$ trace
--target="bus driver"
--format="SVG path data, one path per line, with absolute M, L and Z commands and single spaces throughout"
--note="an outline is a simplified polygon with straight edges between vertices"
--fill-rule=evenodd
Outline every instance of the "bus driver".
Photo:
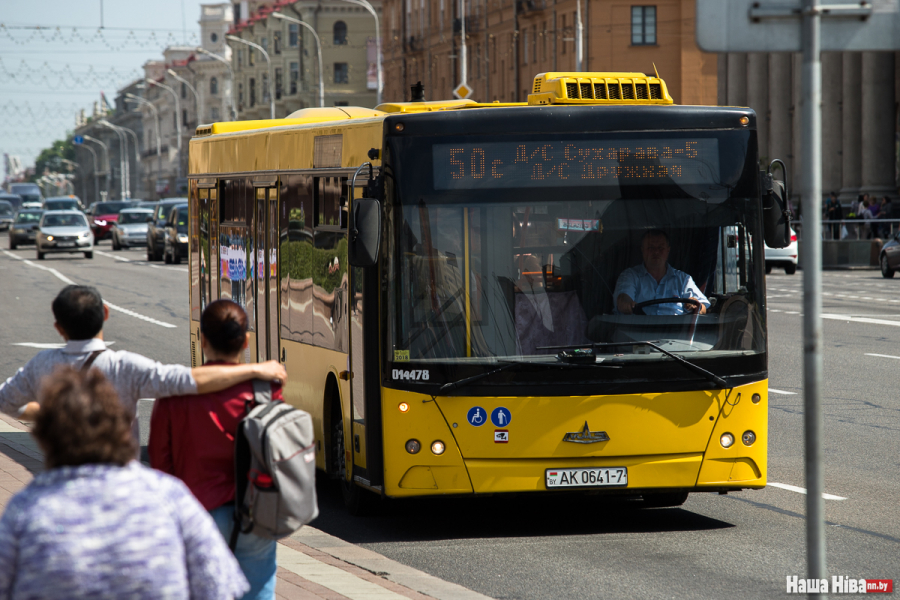
M 624 270 L 619 277 L 613 294 L 617 313 L 631 315 L 636 304 L 646 301 L 667 298 L 689 298 L 700 302 L 699 309 L 700 314 L 705 314 L 710 302 L 697 286 L 690 275 L 671 267 L 668 263 L 670 248 L 667 234 L 659 229 L 650 229 L 643 235 L 641 246 L 643 264 Z M 696 305 L 684 303 L 665 303 L 646 307 L 644 313 L 654 315 L 680 315 L 697 311 Z

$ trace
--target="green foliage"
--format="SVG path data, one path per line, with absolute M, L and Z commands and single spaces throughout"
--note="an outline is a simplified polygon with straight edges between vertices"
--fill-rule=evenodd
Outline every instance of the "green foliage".
M 320 287 L 326 292 L 330 292 L 340 286 L 342 279 L 348 268 L 347 253 L 348 244 L 345 236 L 339 242 L 335 249 L 317 249 L 307 242 L 296 242 L 286 241 L 282 242 L 280 259 L 281 277 L 289 276 L 293 280 L 301 280 L 312 279 L 314 284 Z M 333 267 L 335 258 L 338 258 L 338 267 L 335 271 Z
M 35 182 L 43 175 L 45 171 L 68 173 L 70 167 L 58 159 L 62 158 L 75 161 L 75 149 L 70 138 L 63 140 L 58 140 L 52 143 L 50 147 L 43 150 L 36 159 L 34 175 L 30 179 L 31 182 Z

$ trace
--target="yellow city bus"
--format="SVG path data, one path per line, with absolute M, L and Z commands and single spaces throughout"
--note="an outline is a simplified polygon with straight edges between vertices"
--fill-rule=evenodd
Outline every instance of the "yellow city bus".
M 217 297 L 239 301 L 251 317 L 252 341 L 245 360 L 281 359 L 289 373 L 284 399 L 314 416 L 320 470 L 342 480 L 345 502 L 358 511 L 376 494 L 388 497 L 582 491 L 640 496 L 645 506 L 679 506 L 690 492 L 724 492 L 766 485 L 768 391 L 764 261 L 764 240 L 776 248 L 787 232 L 782 184 L 759 170 L 755 113 L 750 109 L 674 105 L 662 79 L 637 73 L 545 73 L 537 76 L 526 104 L 482 104 L 467 100 L 383 104 L 375 109 L 340 107 L 301 110 L 285 119 L 220 123 L 199 127 L 190 145 L 191 363 L 200 365 L 199 317 L 206 304 Z M 641 273 L 643 236 L 650 231 L 667 239 L 669 275 L 689 278 L 710 304 L 704 314 L 682 296 L 637 304 L 631 315 L 619 312 L 614 294 L 623 272 Z

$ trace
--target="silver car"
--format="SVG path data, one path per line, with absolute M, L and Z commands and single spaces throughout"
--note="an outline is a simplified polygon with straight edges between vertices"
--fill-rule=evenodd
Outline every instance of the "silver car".
M 148 208 L 130 208 L 120 211 L 118 219 L 111 229 L 112 250 L 119 250 L 123 248 L 147 245 L 148 220 L 153 216 L 153 210 Z
M 786 274 L 793 275 L 796 271 L 798 263 L 798 243 L 796 234 L 792 227 L 791 232 L 791 239 L 790 243 L 786 248 L 776 249 L 765 246 L 765 269 L 767 274 L 771 272 L 773 267 L 777 266 L 784 269 Z
M 36 238 L 37 260 L 43 260 L 46 254 L 63 252 L 70 253 L 84 252 L 85 258 L 92 259 L 93 253 L 94 237 L 87 219 L 85 215 L 79 211 L 70 210 L 62 211 L 47 211 L 42 216 Z

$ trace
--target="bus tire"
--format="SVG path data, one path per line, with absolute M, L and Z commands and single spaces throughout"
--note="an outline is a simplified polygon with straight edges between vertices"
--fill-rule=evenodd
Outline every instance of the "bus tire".
M 352 463 L 349 467 L 351 471 L 351 480 L 347 481 L 344 441 L 343 420 L 338 409 L 337 416 L 334 420 L 332 439 L 334 456 L 338 467 L 336 474 L 338 478 L 344 504 L 349 513 L 354 516 L 364 516 L 372 513 L 375 505 L 376 496 L 353 482 L 352 477 Z
M 683 505 L 689 496 L 688 492 L 669 492 L 665 493 L 661 493 L 647 494 L 642 496 L 642 508 L 654 508 L 677 507 Z

